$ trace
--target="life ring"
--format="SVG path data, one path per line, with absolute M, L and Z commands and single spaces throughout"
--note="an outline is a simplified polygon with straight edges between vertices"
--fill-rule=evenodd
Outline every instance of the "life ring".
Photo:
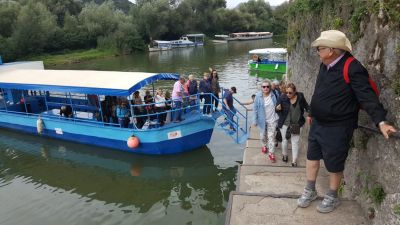
M 253 61 L 257 62 L 259 58 L 258 55 L 254 54 L 252 57 Z
M 132 136 L 128 138 L 127 143 L 127 145 L 128 147 L 133 149 L 138 147 L 140 143 L 139 138 L 134 135 L 132 135 Z

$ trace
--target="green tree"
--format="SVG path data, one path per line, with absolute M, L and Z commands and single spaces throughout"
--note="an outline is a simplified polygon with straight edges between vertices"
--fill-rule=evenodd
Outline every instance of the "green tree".
M 97 39 L 100 37 L 105 37 L 113 34 L 118 26 L 118 18 L 123 14 L 120 10 L 115 10 L 114 6 L 112 2 L 106 2 L 99 6 L 94 3 L 87 4 L 82 10 L 78 18 L 78 20 L 81 24 L 88 36 L 89 45 L 91 46 L 96 45 Z
M 84 48 L 95 47 L 96 45 L 96 39 L 92 40 L 89 39 L 89 37 L 87 29 L 79 22 L 77 17 L 72 15 L 67 14 L 65 15 L 63 31 L 65 40 L 67 40 L 64 47 L 68 49 L 80 49 Z
M 80 5 L 79 2 L 72 0 L 39 0 L 44 4 L 48 7 L 48 8 L 57 18 L 57 23 L 61 28 L 64 24 L 64 20 L 65 16 L 67 13 L 71 15 L 78 15 L 82 9 L 81 3 Z
M 22 7 L 16 21 L 15 29 L 12 35 L 12 41 L 16 47 L 15 51 L 17 56 L 41 53 L 46 45 L 47 41 L 54 35 L 56 28 L 56 20 L 54 15 L 52 15 L 42 3 L 38 3 L 32 0 L 28 2 L 28 4 Z
M 138 50 L 142 51 L 146 49 L 146 46 L 142 38 L 139 34 L 136 27 L 129 22 L 133 19 L 126 17 L 127 18 L 123 20 L 125 21 L 120 22 L 117 30 L 114 34 L 115 41 L 116 47 L 120 52 L 125 53 L 131 53 Z
M 273 14 L 272 26 L 272 30 L 274 33 L 275 34 L 285 34 L 287 33 L 288 21 L 288 15 L 289 3 L 287 2 L 284 3 L 276 7 L 274 11 L 272 12 Z
M 167 26 L 169 13 L 170 9 L 170 5 L 168 0 L 154 0 L 146 2 L 141 2 L 131 11 L 132 15 L 133 23 L 137 23 L 139 31 L 143 34 L 145 38 L 151 41 L 154 39 L 159 37 L 168 32 Z
M 10 37 L 12 33 L 14 22 L 15 24 L 20 8 L 20 4 L 16 2 L 10 1 L 6 1 L 4 2 L 0 1 L 0 35 L 4 37 Z
M 239 6 L 239 11 L 243 13 L 247 14 L 246 17 L 250 16 L 255 18 L 254 19 L 250 18 L 247 18 L 247 22 L 252 24 L 248 24 L 249 29 L 252 31 L 271 31 L 272 27 L 272 20 L 271 22 L 272 14 L 272 10 L 269 4 L 263 0 L 249 0 L 249 1 L 245 3 L 241 3 Z

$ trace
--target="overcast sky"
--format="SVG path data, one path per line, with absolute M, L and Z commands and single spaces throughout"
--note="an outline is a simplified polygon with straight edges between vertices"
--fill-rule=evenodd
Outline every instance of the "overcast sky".
M 246 2 L 248 1 L 246 0 L 226 0 L 227 4 L 227 8 L 232 8 L 236 7 L 239 3 Z M 264 0 L 268 2 L 269 2 L 271 6 L 277 6 L 281 4 L 286 1 L 288 0 Z

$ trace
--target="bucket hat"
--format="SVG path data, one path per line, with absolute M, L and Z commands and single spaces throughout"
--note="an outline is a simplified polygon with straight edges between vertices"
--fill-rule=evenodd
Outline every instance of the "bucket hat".
M 350 42 L 349 40 L 343 32 L 336 30 L 327 30 L 329 31 L 325 31 L 321 32 L 320 36 L 316 40 L 312 42 L 311 46 L 314 47 L 324 46 L 325 47 L 336 48 L 344 50 L 350 52 L 352 51 L 352 47 Z

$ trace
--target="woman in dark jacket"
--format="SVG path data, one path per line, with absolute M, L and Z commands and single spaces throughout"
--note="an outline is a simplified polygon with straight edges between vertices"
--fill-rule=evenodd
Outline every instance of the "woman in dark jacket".
M 283 156 L 282 161 L 288 162 L 287 143 L 286 134 L 288 128 L 289 130 L 292 147 L 292 166 L 295 167 L 297 166 L 297 161 L 299 150 L 300 128 L 305 124 L 304 111 L 309 112 L 309 106 L 304 96 L 301 92 L 296 92 L 296 88 L 293 83 L 289 83 L 286 87 L 286 94 L 282 94 L 278 100 L 276 109 L 278 112 L 279 118 L 278 123 L 278 127 L 280 130 L 283 137 L 282 144 L 282 152 Z

